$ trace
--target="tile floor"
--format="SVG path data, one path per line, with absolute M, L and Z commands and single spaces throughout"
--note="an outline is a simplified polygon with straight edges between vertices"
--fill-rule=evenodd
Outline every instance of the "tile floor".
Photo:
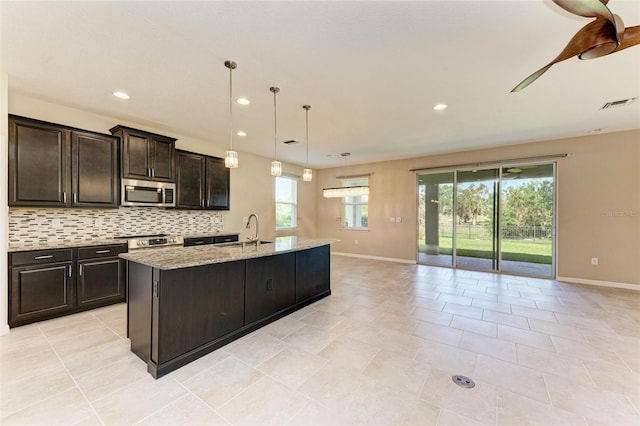
M 332 256 L 332 296 L 265 327 L 156 381 L 147 374 L 145 364 L 129 351 L 129 341 L 125 338 L 126 306 L 122 304 L 14 329 L 10 334 L 1 337 L 1 425 L 229 425 L 390 425 L 640 425 L 640 293 L 565 284 L 553 281 Z M 459 388 L 450 380 L 453 373 L 467 375 L 477 382 L 474 389 Z

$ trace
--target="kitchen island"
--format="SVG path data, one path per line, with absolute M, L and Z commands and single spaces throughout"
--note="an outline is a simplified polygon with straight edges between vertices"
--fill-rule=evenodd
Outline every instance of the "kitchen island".
M 330 244 L 339 241 L 334 239 L 298 239 L 294 237 L 278 237 L 273 243 L 247 245 L 176 247 L 138 250 L 120 254 L 127 262 L 127 330 L 132 352 L 147 363 L 149 372 L 153 377 L 158 378 L 263 326 L 331 294 L 330 283 Z

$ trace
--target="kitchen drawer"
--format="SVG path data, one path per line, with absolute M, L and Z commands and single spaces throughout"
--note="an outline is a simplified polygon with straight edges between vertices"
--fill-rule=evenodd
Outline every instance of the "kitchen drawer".
M 240 239 L 238 234 L 233 234 L 235 235 L 220 236 L 216 236 L 215 239 L 215 244 L 230 242 L 236 242 Z
M 184 241 L 184 246 L 186 247 L 190 246 L 203 245 L 214 244 L 214 237 L 199 237 L 197 238 L 185 238 Z
M 10 266 L 27 265 L 32 265 L 54 263 L 67 261 L 71 261 L 73 258 L 73 249 L 55 249 L 53 250 L 47 250 L 31 251 L 10 253 Z
M 127 252 L 127 248 L 125 244 L 121 244 L 117 245 L 97 246 L 92 247 L 80 248 L 78 250 L 78 259 L 89 259 L 105 257 L 112 257 L 117 256 L 121 253 Z

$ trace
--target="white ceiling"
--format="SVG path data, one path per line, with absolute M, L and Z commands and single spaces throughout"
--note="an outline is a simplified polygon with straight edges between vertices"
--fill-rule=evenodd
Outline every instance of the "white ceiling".
M 234 128 L 247 131 L 248 137 L 235 137 L 234 148 L 272 158 L 274 151 L 272 85 L 278 85 L 278 140 L 305 140 L 304 104 L 310 104 L 310 162 L 315 168 L 343 165 L 339 152 L 352 152 L 349 164 L 362 163 L 589 134 L 595 128 L 608 132 L 640 128 L 640 99 L 627 107 L 599 110 L 605 102 L 640 96 L 640 45 L 590 62 L 571 59 L 555 66 L 521 93 L 509 93 L 518 82 L 554 58 L 578 29 L 590 20 L 569 14 L 548 0 L 474 1 L 295 2 L 131 1 L 103 2 L 16 2 L 1 0 L 1 67 L 9 74 L 10 90 L 128 121 L 146 124 L 168 135 L 179 134 L 227 145 L 228 71 L 222 63 L 229 58 L 239 63 L 234 75 L 234 95 L 248 97 L 252 104 L 244 108 L 234 103 Z M 624 19 L 626 26 L 640 25 L 640 1 L 612 0 L 608 6 Z M 278 158 L 302 165 L 305 160 L 304 143 L 278 146 Z M 132 96 L 127 102 L 112 97 L 113 90 L 124 90 Z M 443 113 L 431 109 L 439 101 L 450 105 Z

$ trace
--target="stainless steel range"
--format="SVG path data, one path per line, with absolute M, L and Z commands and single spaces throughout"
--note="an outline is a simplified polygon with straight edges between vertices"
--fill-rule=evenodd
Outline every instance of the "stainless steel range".
M 154 234 L 150 235 L 144 235 L 124 236 L 116 237 L 116 239 L 126 239 L 128 242 L 128 249 L 132 250 L 144 248 L 151 248 L 171 246 L 181 246 L 184 244 L 184 240 L 182 236 L 178 236 L 163 234 Z

